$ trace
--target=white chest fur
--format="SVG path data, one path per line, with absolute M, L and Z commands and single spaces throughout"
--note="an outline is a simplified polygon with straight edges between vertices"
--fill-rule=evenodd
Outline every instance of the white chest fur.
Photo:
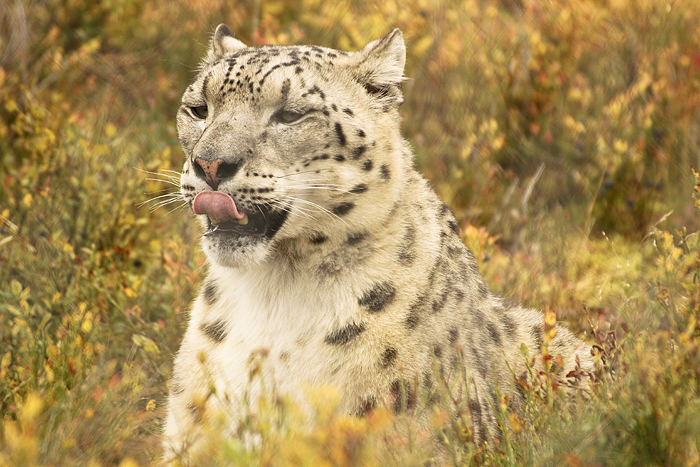
M 208 304 L 205 293 L 195 303 L 186 339 L 181 352 L 204 362 L 208 375 L 218 392 L 234 399 L 239 399 L 247 390 L 251 390 L 250 375 L 255 358 L 263 357 L 262 376 L 285 392 L 294 394 L 307 385 L 314 386 L 337 383 L 347 377 L 347 372 L 361 373 L 361 369 L 347 364 L 347 356 L 330 351 L 323 337 L 354 320 L 360 312 L 348 283 L 321 281 L 315 276 L 272 267 L 262 267 L 246 271 L 236 269 L 222 268 L 212 265 L 208 286 L 213 288 Z

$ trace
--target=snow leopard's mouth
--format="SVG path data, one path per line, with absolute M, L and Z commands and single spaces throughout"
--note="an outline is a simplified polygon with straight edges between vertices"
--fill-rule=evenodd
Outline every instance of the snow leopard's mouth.
M 234 202 L 230 196 L 221 192 L 204 191 L 198 194 L 193 203 L 194 214 L 207 214 L 207 231 L 203 236 L 232 236 L 237 237 L 246 236 L 271 237 L 275 235 L 287 218 L 288 210 L 274 210 L 264 205 L 256 204 L 247 212 L 239 212 Z
M 254 205 L 255 209 L 260 211 L 249 215 L 246 214 L 247 223 L 243 224 L 238 221 L 227 221 L 216 224 L 212 222 L 211 218 L 208 219 L 208 229 L 204 236 L 226 235 L 239 236 L 262 236 L 270 238 L 274 236 L 281 227 L 287 217 L 288 211 L 271 210 L 261 205 Z

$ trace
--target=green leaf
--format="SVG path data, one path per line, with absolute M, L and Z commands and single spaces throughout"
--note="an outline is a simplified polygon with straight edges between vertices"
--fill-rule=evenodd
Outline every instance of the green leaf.
M 11 289 L 12 293 L 15 297 L 20 298 L 20 295 L 22 291 L 22 286 L 17 280 L 13 279 L 12 281 L 11 279 Z
M 529 356 L 529 350 L 527 346 L 523 343 L 520 346 L 520 352 L 524 357 L 528 358 Z
M 133 334 L 132 337 L 133 342 L 139 347 L 143 348 L 143 350 L 150 354 L 157 355 L 161 352 L 158 347 L 153 340 L 145 336 L 137 334 Z

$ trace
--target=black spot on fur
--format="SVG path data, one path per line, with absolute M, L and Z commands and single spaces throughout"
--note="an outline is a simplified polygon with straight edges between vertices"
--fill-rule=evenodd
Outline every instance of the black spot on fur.
M 515 335 L 517 330 L 517 326 L 516 322 L 511 315 L 504 310 L 500 315 L 500 320 L 508 336 L 512 338 L 516 336 Z
M 367 148 L 366 146 L 362 145 L 357 147 L 352 150 L 352 159 L 355 160 L 359 159 L 365 152 Z
M 374 313 L 381 311 L 394 300 L 396 292 L 395 287 L 390 282 L 381 282 L 383 283 L 378 283 L 364 293 L 358 300 L 359 305 L 367 308 L 369 312 Z
M 531 334 L 537 348 L 536 350 L 539 350 L 543 343 L 543 337 L 544 335 L 543 326 L 538 324 L 539 325 L 534 325 L 531 330 Z
M 365 331 L 365 324 L 363 323 L 358 324 L 354 323 L 350 323 L 344 327 L 330 333 L 325 337 L 324 342 L 330 345 L 345 345 Z
M 208 281 L 204 286 L 202 291 L 202 295 L 207 306 L 212 306 L 219 298 L 219 291 L 216 282 L 212 281 Z
M 390 169 L 389 169 L 388 165 L 385 164 L 380 167 L 380 176 L 384 181 L 388 181 L 391 177 Z
M 286 97 L 288 94 L 290 90 L 291 84 L 290 80 L 288 78 L 284 80 L 282 85 L 281 92 L 282 96 Z
M 410 266 L 413 262 L 415 258 L 415 253 L 414 249 L 416 232 L 415 227 L 411 225 L 407 225 L 399 252 L 399 263 L 403 266 Z
M 460 230 L 458 225 L 454 220 L 450 220 L 448 223 L 449 226 L 454 233 L 459 236 L 460 234 Z
M 357 417 L 362 417 L 373 410 L 377 405 L 377 401 L 374 396 L 370 396 L 362 401 L 356 412 Z
M 210 339 L 216 343 L 220 343 L 224 341 L 227 335 L 226 323 L 222 320 L 218 320 L 210 323 L 201 323 L 199 327 L 200 331 Z
M 387 347 L 382 354 L 380 362 L 380 366 L 385 369 L 394 362 L 397 357 L 398 353 L 397 349 L 393 347 Z
M 450 245 L 447 247 L 448 255 L 453 258 L 457 258 L 463 252 L 463 248 L 460 246 L 454 245 Z
M 358 194 L 363 193 L 367 191 L 368 191 L 368 187 L 366 184 L 362 183 L 357 185 L 348 191 L 351 193 L 356 194 Z
M 328 237 L 324 234 L 318 233 L 310 239 L 310 242 L 314 244 L 321 244 L 327 241 Z
M 432 305 L 433 313 L 437 313 L 441 311 L 445 306 L 447 302 L 448 297 L 451 291 L 451 286 L 452 284 L 448 281 L 438 299 L 434 300 Z
M 371 171 L 373 167 L 373 163 L 371 159 L 367 159 L 369 160 L 364 161 L 361 166 L 362 170 L 367 171 Z
M 485 316 L 481 307 L 473 307 L 470 311 L 471 317 L 476 326 L 480 328 L 483 328 L 486 322 Z
M 476 399 L 471 399 L 469 402 L 469 408 L 471 413 L 472 419 L 476 433 L 475 434 L 475 440 L 478 446 L 483 445 L 486 441 L 485 428 L 482 410 L 482 407 Z
M 390 392 L 394 399 L 394 411 L 396 414 L 406 411 L 415 407 L 417 400 L 417 395 L 409 383 L 397 379 L 390 384 Z
M 399 201 L 396 201 L 392 206 L 391 211 L 390 209 L 389 217 L 391 217 L 395 216 L 401 204 Z
M 414 329 L 418 325 L 420 321 L 420 317 L 421 313 L 425 307 L 425 304 L 427 300 L 427 294 L 422 294 L 424 295 L 419 296 L 415 303 L 411 305 L 410 309 L 405 322 L 408 329 Z
M 479 373 L 482 378 L 486 378 L 488 373 L 487 360 L 482 354 L 479 349 L 472 345 L 470 349 L 473 358 L 476 366 Z
M 449 206 L 447 204 L 443 203 L 442 203 L 439 209 L 439 212 L 441 216 L 443 216 L 447 214 L 449 212 L 451 212 L 451 210 Z
M 333 214 L 340 216 L 346 215 L 349 212 L 355 207 L 355 204 L 351 202 L 343 202 L 345 203 L 341 203 L 338 205 L 334 206 L 331 210 Z
M 345 161 L 345 157 L 344 156 L 339 154 L 334 156 L 333 159 L 338 162 L 343 162 Z
M 350 116 L 353 116 L 354 114 L 351 109 L 347 108 L 343 109 L 343 112 Z
M 487 325 L 487 329 L 492 342 L 499 346 L 501 345 L 501 336 L 499 331 L 497 327 L 494 323 L 490 322 Z
M 313 90 L 317 93 L 318 93 L 322 100 L 325 100 L 326 97 L 324 92 L 319 88 L 317 87 L 319 86 L 314 85 Z
M 428 282 L 426 290 L 428 291 L 432 291 L 437 271 L 441 270 L 445 261 L 442 257 L 438 257 L 435 262 L 435 263 L 431 268 L 428 277 Z
M 358 129 L 357 134 L 359 137 L 363 137 L 363 139 L 366 135 L 365 133 L 362 129 Z
M 360 232 L 356 232 L 349 235 L 347 239 L 347 244 L 350 245 L 355 245 L 359 243 L 369 236 L 368 232 L 364 231 Z
M 335 125 L 335 131 L 339 140 L 339 142 L 341 146 L 345 146 L 347 141 L 346 142 L 346 137 L 343 131 L 342 125 L 338 122 L 336 122 Z
M 450 345 L 454 345 L 458 340 L 459 336 L 459 332 L 457 328 L 455 327 L 454 327 L 449 330 L 449 336 L 448 341 Z

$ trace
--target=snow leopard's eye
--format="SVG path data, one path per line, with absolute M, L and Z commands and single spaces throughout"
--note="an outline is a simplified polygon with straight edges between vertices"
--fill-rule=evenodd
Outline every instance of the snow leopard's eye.
M 208 114 L 208 108 L 205 104 L 204 106 L 190 107 L 189 108 L 190 111 L 196 118 L 201 119 L 206 119 L 206 118 Z
M 281 109 L 275 113 L 272 118 L 274 121 L 287 124 L 292 123 L 300 119 L 309 112 L 298 112 Z

